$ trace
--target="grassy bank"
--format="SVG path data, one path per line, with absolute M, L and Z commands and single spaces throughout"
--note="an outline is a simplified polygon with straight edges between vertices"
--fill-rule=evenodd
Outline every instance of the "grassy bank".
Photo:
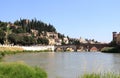
M 17 47 L 0 47 L 0 54 L 12 54 L 19 53 L 24 51 L 23 48 Z
M 41 69 L 37 67 L 31 67 L 25 64 L 20 62 L 8 63 L 1 62 L 0 65 L 0 78 L 47 78 L 47 76 L 46 72 Z
M 120 74 L 109 73 L 99 74 L 91 73 L 93 74 L 85 74 L 82 76 L 78 78 L 120 78 Z
M 104 47 L 101 51 L 101 52 L 108 53 L 120 53 L 120 49 L 117 47 Z
M 0 47 L 0 52 L 9 51 L 23 51 L 23 48 L 17 47 Z
M 52 52 L 52 50 L 35 50 L 37 51 L 33 50 L 24 50 L 23 48 L 17 47 L 0 47 L 0 60 L 4 55 L 8 54 L 12 54 L 21 53 L 25 52 L 23 53 L 27 52 L 31 52 L 29 53 L 34 52 Z

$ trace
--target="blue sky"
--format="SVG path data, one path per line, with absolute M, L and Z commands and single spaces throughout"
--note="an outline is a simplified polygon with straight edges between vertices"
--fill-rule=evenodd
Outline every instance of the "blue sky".
M 35 18 L 42 21 L 46 23 L 50 23 L 50 24 L 54 25 L 58 32 L 59 32 L 66 35 L 67 37 L 67 35 L 74 38 L 78 38 L 83 37 L 83 38 L 94 39 L 103 42 L 110 42 L 112 39 L 112 32 L 115 31 L 120 32 L 120 0 L 0 0 L 0 8 L 1 6 L 0 19 L 2 21 L 10 21 L 12 22 L 18 19 L 22 18 L 31 19 Z

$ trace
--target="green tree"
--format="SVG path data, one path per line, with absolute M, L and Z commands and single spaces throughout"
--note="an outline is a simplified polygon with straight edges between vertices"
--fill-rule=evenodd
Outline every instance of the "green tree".
M 117 46 L 116 41 L 111 41 L 109 44 L 110 46 L 115 47 Z
M 80 44 L 79 40 L 73 39 L 69 39 L 69 44 L 78 45 Z
M 0 30 L 0 43 L 3 44 L 4 44 L 5 36 L 6 35 L 4 31 L 2 30 Z
M 7 23 L 3 22 L 0 21 L 0 29 L 4 31 L 7 29 Z
M 9 44 L 13 44 L 16 45 L 21 43 L 22 41 L 22 37 L 21 37 L 14 33 L 12 33 L 8 35 L 8 41 L 11 43 Z
M 58 38 L 63 39 L 65 37 L 64 34 L 58 33 Z
M 20 33 L 25 33 L 23 29 L 20 27 L 16 29 L 11 30 L 13 31 L 12 32 L 17 34 Z
M 35 39 L 33 37 L 29 36 L 23 36 L 22 39 L 23 37 L 22 45 L 31 45 L 35 44 Z
M 37 44 L 43 44 L 48 45 L 49 44 L 49 40 L 45 38 L 38 38 L 37 40 Z

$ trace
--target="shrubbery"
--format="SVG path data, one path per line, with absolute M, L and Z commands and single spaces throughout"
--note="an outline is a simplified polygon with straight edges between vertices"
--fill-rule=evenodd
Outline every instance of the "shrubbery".
M 0 78 L 47 78 L 47 73 L 43 70 L 37 67 L 31 67 L 21 62 L 9 63 L 2 63 L 4 62 L 0 63 Z
M 120 49 L 117 47 L 105 47 L 100 51 L 108 53 L 119 53 L 120 51 Z

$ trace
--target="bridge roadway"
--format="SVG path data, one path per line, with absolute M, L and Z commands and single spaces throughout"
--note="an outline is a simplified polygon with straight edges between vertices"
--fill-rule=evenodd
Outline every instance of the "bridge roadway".
M 107 44 L 91 44 L 87 43 L 87 44 L 73 45 L 57 45 L 53 48 L 56 50 L 53 50 L 57 52 L 58 51 L 101 51 L 102 48 L 110 46 Z

